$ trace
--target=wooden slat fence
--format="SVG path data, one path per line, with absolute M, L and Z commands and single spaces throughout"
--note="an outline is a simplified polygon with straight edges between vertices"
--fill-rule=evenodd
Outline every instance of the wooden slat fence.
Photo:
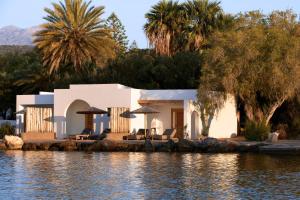
M 36 132 L 40 133 L 45 132 L 53 132 L 53 108 L 45 107 L 29 107 L 29 105 L 26 109 L 26 132 Z
M 111 108 L 110 119 L 110 124 L 111 132 L 114 133 L 127 133 L 129 132 L 130 118 L 128 117 L 129 109 L 130 108 L 120 107 L 113 107 Z

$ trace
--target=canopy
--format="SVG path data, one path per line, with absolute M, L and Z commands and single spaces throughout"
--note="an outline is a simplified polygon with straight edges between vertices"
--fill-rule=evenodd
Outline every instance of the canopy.
M 147 114 L 153 114 L 158 113 L 160 112 L 148 106 L 143 106 L 140 108 L 130 112 L 132 114 L 144 114 L 144 122 L 145 134 L 144 132 L 145 136 L 145 140 L 147 136 L 146 132 L 147 126 Z
M 130 112 L 133 114 L 151 114 L 158 113 L 160 112 L 148 106 L 142 106 L 142 107 L 133 111 Z
M 14 113 L 16 114 L 25 114 L 26 113 L 26 109 L 23 109 L 17 112 Z
M 107 114 L 108 112 L 98 108 L 92 107 L 91 107 L 86 110 L 78 111 L 75 113 L 80 114 Z

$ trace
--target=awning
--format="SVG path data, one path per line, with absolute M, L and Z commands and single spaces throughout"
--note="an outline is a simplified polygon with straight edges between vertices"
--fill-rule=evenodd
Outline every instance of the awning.
M 98 108 L 92 107 L 91 107 L 86 110 L 77 111 L 76 113 L 79 114 L 107 114 L 108 112 Z

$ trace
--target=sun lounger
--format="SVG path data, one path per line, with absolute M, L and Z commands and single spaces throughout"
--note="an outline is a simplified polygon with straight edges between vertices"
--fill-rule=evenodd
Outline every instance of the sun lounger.
M 166 129 L 163 133 L 162 135 L 153 135 L 153 140 L 168 140 L 174 138 L 176 133 L 176 129 Z
M 127 140 L 141 140 L 145 139 L 145 129 L 139 129 L 137 133 L 128 135 L 127 138 Z M 148 130 L 147 131 L 148 133 Z

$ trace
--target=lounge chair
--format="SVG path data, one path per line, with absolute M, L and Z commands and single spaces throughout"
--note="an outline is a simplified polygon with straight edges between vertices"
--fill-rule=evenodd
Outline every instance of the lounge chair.
M 71 135 L 68 136 L 68 139 L 73 140 L 82 140 L 90 138 L 88 137 L 94 134 L 94 131 L 92 129 L 86 128 L 79 134 Z
M 100 134 L 92 134 L 88 136 L 88 139 L 91 140 L 102 140 L 107 137 L 107 133 L 110 133 L 111 131 L 111 129 L 104 129 L 102 133 Z
M 140 140 L 145 139 L 145 129 L 139 129 L 137 133 L 131 134 L 127 136 L 127 140 Z M 148 129 L 147 132 L 148 134 Z
M 162 135 L 153 135 L 153 140 L 168 140 L 174 138 L 176 133 L 176 129 L 166 129 L 163 133 Z

